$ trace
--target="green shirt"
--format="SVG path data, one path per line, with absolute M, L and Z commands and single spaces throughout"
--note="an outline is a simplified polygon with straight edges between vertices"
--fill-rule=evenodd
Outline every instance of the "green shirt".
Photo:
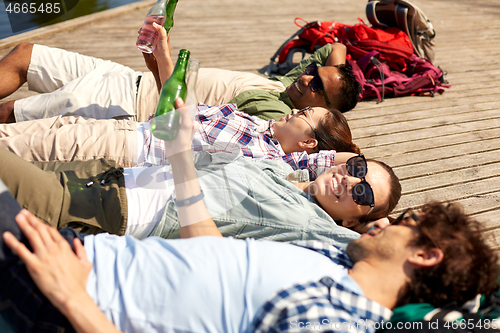
M 311 195 L 304 192 L 284 178 L 293 171 L 289 165 L 282 161 L 266 160 L 259 161 L 251 158 L 237 156 L 233 154 L 200 152 L 196 154 L 195 161 L 200 186 L 205 196 L 204 201 L 209 212 L 223 236 L 230 236 L 236 238 L 251 238 L 278 241 L 309 240 L 319 240 L 345 248 L 351 240 L 359 238 L 359 234 L 346 228 L 337 225 L 333 219 L 316 203 Z M 167 204 L 163 217 L 150 236 L 160 236 L 166 238 L 180 238 L 180 233 L 175 202 L 171 199 Z
M 248 90 L 239 94 L 230 101 L 230 103 L 236 103 L 240 111 L 256 116 L 265 120 L 273 119 L 277 120 L 291 113 L 291 109 L 295 107 L 286 92 L 278 92 L 259 90 Z M 308 58 L 301 61 L 296 67 L 289 71 L 286 75 L 273 77 L 268 79 L 279 81 L 286 87 L 292 84 L 296 78 L 300 76 L 304 71 L 306 67 L 314 61 L 320 66 L 324 65 L 328 57 L 332 51 L 331 43 L 326 45 L 317 50 Z

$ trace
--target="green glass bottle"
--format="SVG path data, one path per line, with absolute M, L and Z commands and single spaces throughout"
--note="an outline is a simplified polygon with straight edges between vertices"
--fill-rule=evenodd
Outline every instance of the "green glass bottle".
M 166 18 L 164 23 L 164 27 L 167 33 L 168 34 L 173 26 L 174 22 L 173 20 L 173 16 L 175 11 L 178 0 L 169 0 L 166 6 Z
M 182 49 L 179 54 L 174 70 L 171 76 L 164 84 L 162 88 L 155 116 L 153 120 L 151 129 L 154 136 L 163 140 L 172 140 L 176 138 L 180 127 L 180 114 L 175 108 L 175 99 L 180 97 L 184 100 L 186 99 L 187 89 L 185 80 L 186 76 L 186 70 L 190 54 L 190 50 Z

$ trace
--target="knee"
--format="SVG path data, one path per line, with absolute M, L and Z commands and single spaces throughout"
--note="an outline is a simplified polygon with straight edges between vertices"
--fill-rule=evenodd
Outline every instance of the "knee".
M 19 44 L 4 58 L 1 60 L 5 61 L 7 66 L 14 70 L 20 72 L 18 73 L 26 78 L 28 67 L 30 63 L 34 44 L 24 42 Z
M 16 122 L 14 114 L 14 102 L 16 101 L 11 101 L 0 104 L 0 123 L 14 123 Z
M 27 55 L 31 56 L 33 45 L 35 44 L 24 42 L 19 44 L 12 50 L 12 53 L 22 54 L 23 55 Z

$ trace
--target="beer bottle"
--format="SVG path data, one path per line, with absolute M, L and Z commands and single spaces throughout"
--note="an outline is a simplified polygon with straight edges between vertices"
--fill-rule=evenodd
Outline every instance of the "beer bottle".
M 187 88 L 185 80 L 186 76 L 186 70 L 190 54 L 190 50 L 182 49 L 179 54 L 174 70 L 171 76 L 163 85 L 154 119 L 153 120 L 151 129 L 154 136 L 164 140 L 172 140 L 176 138 L 180 127 L 180 114 L 175 108 L 175 99 L 181 97 L 184 101 L 186 98 Z
M 166 18 L 164 23 L 164 27 L 166 31 L 168 35 L 169 33 L 172 28 L 174 24 L 173 18 L 174 12 L 175 11 L 178 0 L 169 0 L 166 6 Z

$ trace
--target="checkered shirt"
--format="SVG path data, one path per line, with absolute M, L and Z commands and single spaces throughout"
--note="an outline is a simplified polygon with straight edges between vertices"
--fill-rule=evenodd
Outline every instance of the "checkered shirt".
M 273 295 L 259 311 L 252 324 L 251 332 L 339 332 L 374 332 L 379 327 L 379 323 L 388 321 L 392 315 L 392 311 L 381 305 L 334 281 L 328 276 L 319 281 L 297 284 L 282 290 Z M 343 250 L 329 244 L 317 241 L 300 241 L 292 243 L 318 252 L 329 257 L 333 262 L 350 269 L 353 264 Z
M 236 104 L 229 104 L 211 107 L 201 104 L 198 108 L 197 120 L 200 124 L 200 129 L 196 132 L 192 146 L 193 151 L 222 152 L 229 152 L 257 159 L 268 159 L 277 160 L 281 159 L 290 165 L 294 170 L 307 169 L 311 180 L 315 178 L 324 171 L 334 165 L 335 151 L 322 151 L 311 155 L 305 152 L 285 154 L 277 140 L 273 138 L 272 127 L 274 120 L 265 121 L 237 110 Z M 143 150 L 145 159 L 138 164 L 138 166 L 166 165 L 167 161 L 164 146 L 164 141 L 153 136 L 149 126 L 144 126 L 144 141 Z

